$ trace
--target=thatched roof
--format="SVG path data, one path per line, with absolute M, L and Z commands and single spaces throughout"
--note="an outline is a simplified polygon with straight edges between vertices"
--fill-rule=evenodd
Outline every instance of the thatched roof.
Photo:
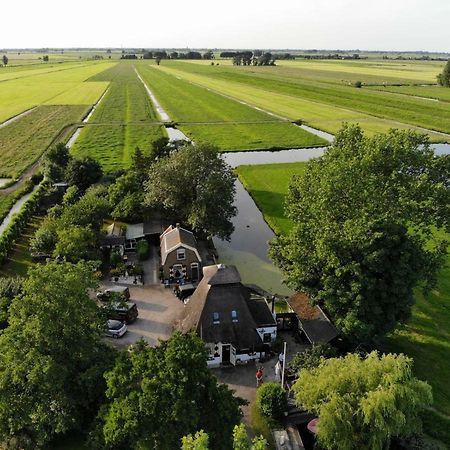
M 297 293 L 288 299 L 288 302 L 291 308 L 296 314 L 300 322 L 301 326 L 311 343 L 327 343 L 338 336 L 339 334 L 337 330 L 319 306 L 312 305 L 309 296 L 303 293 Z
M 179 326 L 182 331 L 187 332 L 194 329 L 205 342 L 214 343 L 219 342 L 232 344 L 236 349 L 254 349 L 262 347 L 262 340 L 255 329 L 262 325 L 258 323 L 259 319 L 265 322 L 269 320 L 267 315 L 262 312 L 262 308 L 266 308 L 268 315 L 272 318 L 271 325 L 276 326 L 275 322 L 266 303 L 255 305 L 251 308 L 250 290 L 242 284 L 238 271 L 234 266 L 215 265 L 204 267 L 204 276 L 191 297 Z M 251 309 L 259 312 L 258 322 L 253 315 Z

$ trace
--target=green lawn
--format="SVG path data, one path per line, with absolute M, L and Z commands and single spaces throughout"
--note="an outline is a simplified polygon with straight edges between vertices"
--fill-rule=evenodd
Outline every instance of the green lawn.
M 406 95 L 423 97 L 433 99 L 435 99 L 446 102 L 450 102 L 450 89 L 445 87 L 437 86 L 374 86 L 368 87 L 363 89 L 369 89 L 373 90 L 384 91 L 403 94 Z
M 245 165 L 237 167 L 236 171 L 240 180 L 255 201 L 259 208 L 263 213 L 265 220 L 276 234 L 287 234 L 292 226 L 292 222 L 285 216 L 284 209 L 285 199 L 291 178 L 295 175 L 302 174 L 305 168 L 305 163 L 300 162 L 298 163 L 290 163 L 259 165 Z
M 253 68 L 242 71 L 240 67 L 224 66 L 208 66 L 183 62 L 174 62 L 170 61 L 158 68 L 165 72 L 256 106 L 294 120 L 300 119 L 317 128 L 334 133 L 340 128 L 343 121 L 359 123 L 371 134 L 391 128 L 416 128 L 421 127 L 442 132 L 450 132 L 450 110 L 447 105 L 409 96 L 399 96 L 392 93 L 355 88 L 346 84 L 327 83 L 305 79 L 300 74 L 298 78 L 280 76 L 277 66 L 270 72 L 259 70 L 265 68 Z M 430 136 L 436 141 L 442 141 L 446 138 L 430 131 Z
M 425 295 L 418 291 L 416 295 L 416 303 L 413 308 L 411 320 L 388 337 L 383 345 L 383 351 L 402 352 L 414 358 L 415 364 L 415 371 L 418 377 L 428 381 L 433 388 L 434 398 L 434 407 L 443 414 L 450 416 L 450 388 L 449 384 L 450 360 L 450 254 L 447 258 L 447 267 L 443 269 L 439 275 L 437 288 Z M 293 224 L 285 218 L 283 206 L 291 177 L 296 174 L 301 174 L 304 169 L 304 163 L 294 163 L 292 164 L 281 164 L 250 166 L 241 166 L 236 169 L 241 181 L 250 193 L 263 213 L 266 220 L 276 234 L 286 234 Z M 443 439 L 443 432 L 438 435 Z M 450 419 L 447 424 L 450 428 Z
M 77 140 L 71 149 L 71 153 L 77 157 L 90 156 L 95 158 L 99 161 L 106 172 L 109 172 L 129 167 L 131 163 L 131 157 L 136 147 L 139 147 L 143 152 L 148 154 L 154 141 L 166 135 L 163 126 L 124 124 L 117 124 L 115 125 L 86 125 L 82 130 Z
M 79 106 L 40 106 L 31 112 L 8 125 L 0 129 L 0 177 L 17 177 L 28 167 L 38 159 L 52 142 L 68 125 L 79 122 L 84 115 L 88 111 L 88 106 L 78 105 Z

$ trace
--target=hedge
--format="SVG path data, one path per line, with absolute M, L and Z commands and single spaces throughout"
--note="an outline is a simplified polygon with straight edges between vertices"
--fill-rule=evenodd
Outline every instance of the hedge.
M 16 241 L 28 224 L 30 218 L 36 211 L 42 198 L 46 191 L 47 186 L 47 182 L 42 182 L 19 211 L 13 217 L 11 221 L 0 237 L 0 265 L 6 262 L 8 258 L 8 254 L 13 247 Z

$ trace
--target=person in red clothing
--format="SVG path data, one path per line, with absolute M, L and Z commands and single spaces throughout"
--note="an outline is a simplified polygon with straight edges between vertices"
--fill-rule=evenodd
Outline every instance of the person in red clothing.
M 261 383 L 263 378 L 263 371 L 261 366 L 256 372 L 256 385 L 258 388 Z

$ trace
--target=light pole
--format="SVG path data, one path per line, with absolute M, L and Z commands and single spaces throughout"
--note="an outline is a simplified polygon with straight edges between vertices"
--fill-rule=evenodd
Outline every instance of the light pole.
M 287 344 L 288 343 L 284 342 L 283 360 L 282 368 L 281 385 L 284 389 L 284 376 L 285 372 L 286 354 L 286 350 Z

